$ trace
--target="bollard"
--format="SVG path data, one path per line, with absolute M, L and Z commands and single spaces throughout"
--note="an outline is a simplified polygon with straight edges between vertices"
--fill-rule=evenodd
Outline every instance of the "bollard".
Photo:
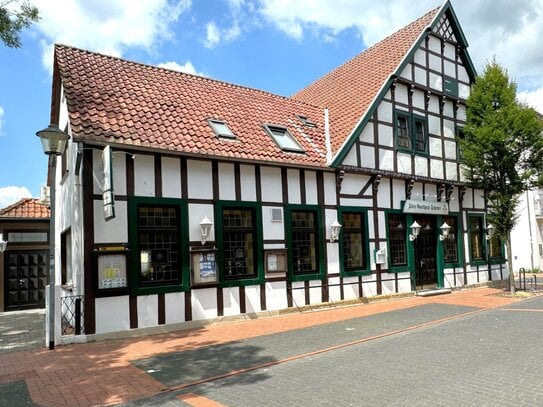
M 75 335 L 80 335 L 81 333 L 81 300 L 82 299 L 78 298 L 75 301 Z

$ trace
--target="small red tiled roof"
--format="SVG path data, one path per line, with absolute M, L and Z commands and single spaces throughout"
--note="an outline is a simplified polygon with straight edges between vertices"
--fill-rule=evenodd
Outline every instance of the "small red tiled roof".
M 285 163 L 307 166 L 326 166 L 326 149 L 324 131 L 324 109 L 304 102 L 245 87 L 235 85 L 203 77 L 137 63 L 61 45 L 55 45 L 55 68 L 59 74 L 66 98 L 73 139 L 99 143 L 118 144 L 166 150 L 199 155 Z M 282 151 L 264 129 L 265 124 L 285 126 L 305 150 L 305 154 Z M 236 136 L 234 141 L 216 138 L 207 119 L 218 119 L 224 121 Z M 304 126 L 297 116 L 304 116 L 316 123 L 315 127 Z
M 40 200 L 36 198 L 23 198 L 17 202 L 3 209 L 0 209 L 0 217 L 19 218 L 50 218 L 50 211 L 48 207 L 40 203 Z
M 427 28 L 438 14 L 441 8 L 435 9 L 376 44 L 295 94 L 293 98 L 305 102 L 328 108 L 330 113 L 330 130 L 332 153 L 336 154 L 360 120 L 368 110 L 384 85 L 390 77 L 396 73 L 402 62 Z

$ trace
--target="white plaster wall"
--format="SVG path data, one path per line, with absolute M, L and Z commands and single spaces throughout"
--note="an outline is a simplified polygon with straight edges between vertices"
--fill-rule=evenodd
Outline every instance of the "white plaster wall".
M 150 155 L 145 155 L 137 154 L 134 159 L 134 188 L 136 196 L 155 196 L 155 182 L 154 175 L 155 171 L 154 162 L 154 156 Z
M 401 207 L 401 201 L 406 199 L 405 194 L 405 182 L 402 180 L 393 180 L 393 200 L 392 205 L 393 203 L 393 209 L 400 209 Z M 384 224 L 384 217 L 382 221 Z
M 361 145 L 360 148 L 360 157 L 362 165 L 362 167 L 371 168 L 376 168 L 375 161 L 375 149 L 372 147 Z
M 312 171 L 306 171 L 305 174 L 306 201 L 307 204 L 318 205 L 317 186 L 316 172 Z
M 279 192 L 282 191 L 281 172 L 281 168 L 261 166 L 261 170 L 262 200 L 265 202 L 282 202 L 282 193 Z
M 326 243 L 327 251 L 327 273 L 331 274 L 340 273 L 339 250 L 339 246 L 337 242 L 332 243 Z
M 321 284 L 322 284 L 320 280 L 311 280 L 310 283 L 309 293 L 310 301 L 311 304 L 319 304 L 323 302 L 322 299 L 322 291 Z
M 429 77 L 430 81 L 429 86 L 434 89 L 440 92 L 443 90 L 442 78 L 441 76 L 434 73 L 430 72 Z
M 412 66 L 411 64 L 407 64 L 404 69 L 400 75 L 401 77 L 406 79 L 408 80 L 412 80 Z
M 216 222 L 214 216 L 214 210 L 213 205 L 203 204 L 188 204 L 189 239 L 191 241 L 201 241 L 201 229 L 199 223 L 207 216 L 208 220 L 209 218 L 213 224 L 209 232 L 208 241 L 215 241 L 215 228 Z
M 415 67 L 415 82 L 423 86 L 427 86 L 427 82 L 426 77 L 427 79 L 426 70 L 424 69 L 419 67 Z
M 470 95 L 471 88 L 466 84 L 460 83 L 458 85 L 458 91 L 459 97 L 463 99 L 467 99 Z
M 440 136 L 442 133 L 441 126 L 441 122 L 439 118 L 435 116 L 429 115 L 428 118 L 428 128 L 429 134 L 438 135 Z
M 378 137 L 379 144 L 383 146 L 392 147 L 394 146 L 393 128 L 390 126 L 379 124 L 378 127 L 379 134 Z M 365 167 L 369 166 L 367 164 L 363 162 Z
M 224 316 L 236 315 L 240 315 L 240 304 L 239 287 L 226 287 L 222 289 L 223 291 L 223 296 Z
M 176 292 L 172 293 L 166 293 L 164 297 L 165 297 L 165 323 L 168 324 L 184 322 L 185 320 L 185 293 L 181 292 Z
M 463 204 L 464 208 L 473 208 L 473 191 L 471 188 L 467 188 L 465 192 L 464 197 Z
M 336 191 L 336 179 L 334 173 L 324 173 L 324 183 L 325 205 L 336 205 L 337 200 Z
M 333 278 L 329 278 L 329 301 L 332 302 L 337 302 L 341 300 L 341 293 L 339 284 L 340 282 L 340 278 L 338 277 L 331 277 Z
M 128 154 L 124 152 L 120 152 L 112 151 L 112 173 L 114 193 L 117 195 L 126 195 L 127 191 L 126 186 L 126 160 L 133 160 L 132 155 Z
M 344 300 L 350 300 L 354 299 L 359 298 L 358 279 L 358 277 L 345 277 L 343 280 L 344 285 L 343 289 L 344 295 Z
M 460 104 L 457 109 L 457 120 L 462 121 L 466 121 L 466 109 L 465 105 L 461 104 Z
M 219 163 L 218 167 L 219 177 L 219 196 L 221 200 L 235 200 L 236 196 L 235 189 L 235 171 L 234 164 L 226 163 Z
M 463 65 L 458 65 L 458 80 L 468 83 L 470 82 L 469 76 L 467 72 L 467 71 Z
M 383 101 L 379 104 L 378 109 L 378 115 L 379 121 L 387 122 L 392 123 L 393 119 L 392 118 L 393 112 L 392 103 L 384 101 Z
M 455 137 L 455 125 L 453 121 L 444 119 L 443 124 L 443 136 L 449 138 L 454 139 Z
M 411 155 L 398 152 L 396 155 L 397 164 L 398 168 L 398 172 L 406 174 L 411 174 Z M 393 171 L 392 159 L 393 155 L 392 151 L 386 151 L 380 150 L 378 155 L 381 155 L 381 170 Z
M 408 94 L 407 87 L 404 85 L 398 84 L 396 87 L 395 92 L 395 96 L 396 102 L 406 104 L 408 104 Z
M 217 297 L 215 288 L 207 288 L 203 289 L 198 289 L 192 290 L 191 301 L 192 310 L 192 314 L 193 320 L 200 320 L 213 318 L 217 317 Z
M 288 193 L 289 203 L 294 204 L 300 204 L 301 202 L 300 180 L 299 175 L 299 170 L 295 169 L 287 169 L 287 177 Z
M 455 78 L 456 77 L 456 73 L 455 64 L 449 61 L 445 60 L 444 63 L 444 71 L 445 75 L 451 77 L 451 78 Z
M 383 295 L 387 295 L 394 294 L 395 292 L 395 286 L 394 275 L 389 273 L 384 273 L 382 276 L 382 293 Z
M 444 178 L 442 161 L 440 160 L 430 159 L 431 165 L 431 177 L 434 178 L 442 179 Z
M 284 217 L 283 208 L 263 206 L 262 209 L 263 235 L 263 240 L 284 240 Z M 271 217 L 272 209 L 279 209 L 282 213 L 282 222 L 272 222 Z
M 478 209 L 484 209 L 484 195 L 482 190 L 474 190 L 474 207 Z
M 438 97 L 434 95 L 430 96 L 428 107 L 428 111 L 437 114 L 441 113 L 440 112 L 440 101 Z M 440 130 L 439 122 L 439 118 L 433 116 L 429 116 L 428 118 L 429 122 L 431 118 L 437 120 L 437 127 L 438 131 L 433 134 L 439 134 Z
M 449 210 L 452 212 L 457 212 L 460 210 L 459 205 L 459 197 L 458 188 L 455 187 L 452 192 L 450 197 L 449 206 Z
M 429 55 L 429 59 L 430 69 L 431 69 L 438 72 L 441 72 L 441 58 L 433 54 L 431 54 Z
M 345 165 L 358 166 L 356 151 L 356 146 L 353 146 L 349 151 L 345 158 L 344 157 L 343 164 Z
M 361 142 L 373 143 L 374 139 L 373 128 L 373 123 L 369 122 L 364 128 L 359 138 Z
M 268 311 L 284 309 L 288 307 L 287 298 L 286 282 L 282 281 L 278 282 L 265 282 L 266 302 L 266 307 Z
M 399 273 L 398 276 L 399 281 L 398 282 L 398 291 L 401 293 L 411 292 L 412 291 L 411 286 L 411 282 L 409 273 Z
M 456 159 L 457 151 L 457 145 L 455 141 L 453 141 L 445 140 L 444 144 L 445 150 L 445 158 L 449 159 L 454 160 Z
M 429 152 L 431 156 L 443 157 L 442 156 L 442 146 L 441 139 L 434 137 L 429 137 Z
M 112 332 L 130 330 L 129 301 L 129 296 L 118 296 L 114 297 L 96 298 L 95 302 L 96 324 L 96 333 L 99 334 Z
M 448 42 L 445 42 L 444 45 L 444 56 L 447 58 L 454 60 L 456 59 L 456 53 L 455 46 L 452 44 Z M 447 62 L 449 61 L 444 61 Z
M 188 192 L 189 198 L 200 199 L 213 199 L 212 171 L 212 165 L 210 161 L 191 160 L 187 160 L 187 166 Z
M 379 186 L 377 198 L 377 203 L 379 207 L 390 207 L 391 205 L 390 186 L 390 179 L 388 178 L 382 178 Z
M 366 280 L 370 280 L 370 278 L 374 278 L 374 276 L 364 276 L 363 278 L 362 289 L 364 298 L 365 297 L 373 297 L 377 295 L 377 287 L 376 282 L 364 281 Z
M 414 107 L 419 109 L 420 110 L 419 114 L 423 114 L 424 113 L 425 105 L 425 97 L 424 93 L 418 90 L 416 90 L 413 94 L 412 102 Z M 424 79 L 426 76 L 424 72 L 424 74 Z M 426 79 L 423 80 L 426 81 Z
M 293 306 L 296 307 L 302 307 L 306 305 L 305 300 L 305 293 L 304 282 L 293 282 L 292 285 L 292 292 Z
M 426 66 L 426 51 L 423 49 L 420 48 L 416 50 L 414 56 L 414 62 L 420 65 L 425 66 Z
M 246 313 L 255 313 L 261 311 L 260 298 L 260 286 L 245 286 L 246 308 Z
M 128 242 L 128 226 L 127 203 L 126 201 L 115 201 L 115 218 L 106 221 L 104 218 L 103 209 L 103 200 L 93 200 L 94 218 L 94 243 L 123 243 Z
M 447 162 L 446 165 L 446 179 L 448 180 L 457 181 L 458 179 L 457 166 L 455 162 Z
M 181 198 L 182 194 L 181 189 L 181 182 L 180 161 L 178 158 L 166 157 L 162 157 L 161 161 L 162 171 L 162 196 L 166 198 Z
M 255 167 L 252 165 L 240 165 L 241 197 L 243 201 L 249 201 L 253 202 L 256 201 L 256 184 Z
M 153 295 L 138 296 L 137 299 L 138 328 L 151 327 L 158 325 L 158 295 L 155 294 Z
M 477 284 L 477 275 L 476 268 L 471 268 L 471 271 L 468 267 L 467 278 L 467 285 L 470 285 Z
M 440 54 L 441 52 L 441 41 L 437 38 L 433 36 L 431 36 L 429 37 L 428 46 L 429 50 Z
M 428 175 L 428 161 L 427 157 L 415 156 L 415 175 L 418 175 L 423 177 L 427 177 Z

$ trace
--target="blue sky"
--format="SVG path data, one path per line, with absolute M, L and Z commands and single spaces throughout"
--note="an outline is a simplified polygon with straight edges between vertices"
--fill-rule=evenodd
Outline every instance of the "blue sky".
M 39 196 L 40 186 L 45 184 L 47 162 L 35 132 L 49 124 L 52 66 L 52 44 L 57 42 L 153 65 L 158 65 L 264 90 L 283 95 L 290 95 L 373 44 L 432 9 L 442 4 L 440 0 L 392 0 L 386 1 L 344 0 L 148 0 L 140 2 L 131 0 L 32 0 L 41 12 L 42 20 L 24 32 L 22 49 L 10 49 L 0 44 L 0 209 L 25 196 Z M 493 57 L 506 68 L 518 84 L 520 98 L 543 112 L 543 49 L 538 41 L 543 37 L 543 0 L 453 0 L 452 3 L 470 45 L 469 51 L 478 72 L 482 72 L 484 64 Z

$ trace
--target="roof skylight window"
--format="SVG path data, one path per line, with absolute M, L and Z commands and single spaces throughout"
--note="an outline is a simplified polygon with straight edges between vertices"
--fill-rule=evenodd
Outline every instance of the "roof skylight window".
M 217 119 L 209 119 L 208 122 L 212 128 L 217 137 L 222 138 L 232 139 L 236 139 L 236 137 L 230 129 L 226 124 L 225 122 Z
M 292 135 L 288 131 L 286 128 L 272 125 L 266 125 L 265 127 L 268 132 L 272 137 L 277 144 L 283 151 L 298 152 L 304 152 L 303 148 L 300 145 Z

